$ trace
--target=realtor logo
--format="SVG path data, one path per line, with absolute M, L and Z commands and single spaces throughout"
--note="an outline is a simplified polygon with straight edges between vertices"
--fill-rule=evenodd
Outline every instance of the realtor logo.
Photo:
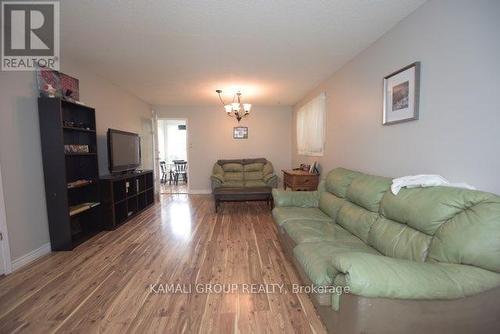
M 59 2 L 53 1 L 1 1 L 1 8 L 2 32 L 2 60 L 1 67 L 2 71 L 29 71 L 34 70 L 38 67 L 44 67 L 59 70 Z

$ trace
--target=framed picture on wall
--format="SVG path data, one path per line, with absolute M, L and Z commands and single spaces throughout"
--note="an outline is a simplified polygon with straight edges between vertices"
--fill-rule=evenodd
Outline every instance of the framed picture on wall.
M 415 62 L 385 77 L 383 83 L 384 90 L 383 107 L 383 125 L 387 125 L 414 120 L 418 120 L 419 115 L 418 111 L 419 103 L 420 68 L 420 62 Z
M 234 127 L 233 130 L 233 139 L 248 139 L 248 127 Z

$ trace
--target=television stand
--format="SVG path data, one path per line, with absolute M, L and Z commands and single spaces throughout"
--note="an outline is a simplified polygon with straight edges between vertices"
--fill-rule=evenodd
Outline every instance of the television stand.
M 123 224 L 149 207 L 154 203 L 154 179 L 152 170 L 144 170 L 142 171 L 136 171 L 132 173 L 107 175 L 100 177 L 100 183 L 103 217 L 103 225 L 106 230 L 113 230 Z

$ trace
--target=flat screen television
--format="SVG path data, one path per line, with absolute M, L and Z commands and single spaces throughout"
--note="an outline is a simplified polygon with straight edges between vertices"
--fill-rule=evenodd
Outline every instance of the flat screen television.
M 140 138 L 138 134 L 114 129 L 108 129 L 107 137 L 108 143 L 108 153 L 109 169 L 111 173 L 118 173 L 122 172 L 133 171 L 141 165 L 141 159 Z

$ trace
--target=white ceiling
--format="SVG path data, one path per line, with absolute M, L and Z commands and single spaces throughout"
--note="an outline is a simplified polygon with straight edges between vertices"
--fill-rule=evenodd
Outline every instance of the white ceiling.
M 97 73 L 153 105 L 213 105 L 219 102 L 214 90 L 220 88 L 227 91 L 240 87 L 245 99 L 254 104 L 263 105 L 293 105 L 309 91 L 358 53 L 376 40 L 398 22 L 422 4 L 424 0 L 253 0 L 212 1 L 110 0 L 63 0 L 61 4 L 61 29 L 62 57 L 67 56 L 91 67 Z

